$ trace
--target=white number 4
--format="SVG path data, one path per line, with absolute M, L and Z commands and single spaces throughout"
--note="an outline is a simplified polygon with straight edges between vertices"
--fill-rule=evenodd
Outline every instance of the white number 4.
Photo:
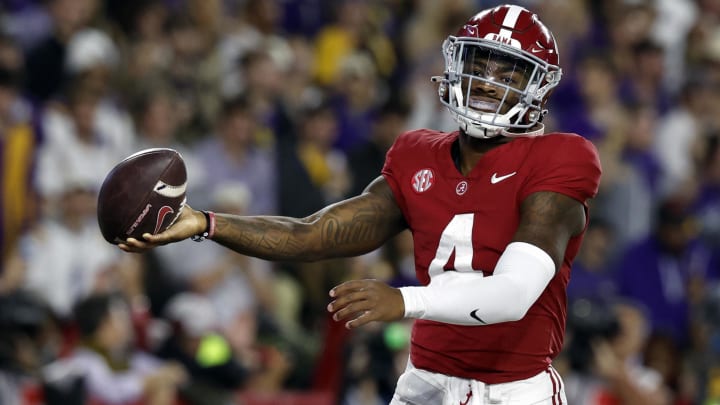
M 436 253 L 435 257 L 430 264 L 428 270 L 431 278 L 443 272 L 445 267 L 454 250 L 455 254 L 454 265 L 455 270 L 463 272 L 474 271 L 472 264 L 473 254 L 472 235 L 474 219 L 474 214 L 468 213 L 456 215 L 445 228 L 442 233 Z

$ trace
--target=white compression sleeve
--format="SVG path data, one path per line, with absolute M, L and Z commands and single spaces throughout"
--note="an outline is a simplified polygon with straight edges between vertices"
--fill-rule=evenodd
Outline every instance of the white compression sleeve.
M 492 275 L 485 278 L 480 271 L 469 272 L 447 271 L 432 278 L 430 283 L 426 286 L 400 288 L 405 303 L 405 317 L 423 319 L 461 325 L 479 325 L 515 321 L 523 318 L 528 310 L 541 294 L 555 274 L 555 265 L 551 257 L 544 251 L 534 245 L 522 242 L 512 242 L 507 247 L 499 259 Z

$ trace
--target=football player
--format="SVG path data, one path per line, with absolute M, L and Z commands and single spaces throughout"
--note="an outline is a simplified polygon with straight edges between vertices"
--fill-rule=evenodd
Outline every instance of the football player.
M 544 133 L 543 119 L 548 98 L 561 79 L 557 46 L 551 31 L 532 12 L 516 5 L 503 5 L 478 13 L 444 42 L 445 74 L 432 79 L 439 83 L 439 96 L 459 125 L 459 131 L 447 133 L 423 129 L 402 133 L 388 153 L 381 175 L 360 195 L 330 206 L 306 218 L 244 217 L 186 209 L 176 224 L 160 235 L 145 235 L 143 241 L 130 239 L 120 247 L 127 251 L 140 251 L 200 234 L 240 253 L 270 260 L 314 260 L 357 255 L 372 251 L 406 228 L 413 231 L 416 273 L 421 286 L 394 288 L 375 280 L 353 280 L 332 288 L 328 310 L 351 329 L 372 322 L 414 318 L 410 356 L 405 373 L 400 377 L 391 404 L 566 404 L 563 382 L 550 363 L 562 348 L 566 317 L 566 292 L 571 264 L 579 248 L 588 220 L 588 201 L 596 195 L 601 171 L 597 153 L 592 144 L 576 134 Z

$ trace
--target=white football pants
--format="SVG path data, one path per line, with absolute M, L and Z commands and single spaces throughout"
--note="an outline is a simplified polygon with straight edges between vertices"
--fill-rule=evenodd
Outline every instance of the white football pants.
M 567 405 L 563 382 L 555 369 L 551 367 L 532 377 L 522 380 L 496 384 L 486 384 L 479 381 L 445 375 L 415 368 L 408 359 L 408 364 L 404 373 L 399 377 L 394 395 L 390 405 L 563 405 Z

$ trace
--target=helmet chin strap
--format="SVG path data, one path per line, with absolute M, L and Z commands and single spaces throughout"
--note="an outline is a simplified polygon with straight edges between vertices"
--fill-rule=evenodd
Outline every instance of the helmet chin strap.
M 476 117 L 469 117 L 458 112 L 453 113 L 455 119 L 463 131 L 469 135 L 476 138 L 491 138 L 499 136 L 531 136 L 540 135 L 544 132 L 544 127 L 541 123 L 539 129 L 520 133 L 509 132 L 509 128 L 505 124 L 510 123 L 510 118 L 524 111 L 526 108 L 519 104 L 514 106 L 506 113 L 501 116 L 486 113 L 472 112 Z M 487 122 L 494 121 L 498 120 L 500 125 L 494 125 Z M 462 102 L 462 93 L 460 92 L 458 101 Z
M 474 125 L 470 124 L 468 119 L 456 113 L 456 119 L 461 130 L 470 136 L 477 138 L 486 139 L 493 138 L 498 136 L 513 137 L 526 137 L 539 136 L 544 134 L 545 127 L 543 123 L 537 122 L 533 129 L 522 132 L 511 132 L 509 128 L 486 124 Z
M 502 135 L 504 128 L 490 125 L 481 125 L 483 126 L 472 125 L 467 122 L 467 120 L 462 117 L 458 117 L 459 119 L 460 127 L 464 132 L 470 136 L 475 138 L 486 139 L 497 137 Z
M 502 135 L 508 137 L 526 137 L 539 136 L 544 134 L 544 128 L 545 130 L 544 124 L 538 122 L 534 127 L 535 129 L 519 133 L 515 132 L 511 132 L 507 129 L 503 129 Z

